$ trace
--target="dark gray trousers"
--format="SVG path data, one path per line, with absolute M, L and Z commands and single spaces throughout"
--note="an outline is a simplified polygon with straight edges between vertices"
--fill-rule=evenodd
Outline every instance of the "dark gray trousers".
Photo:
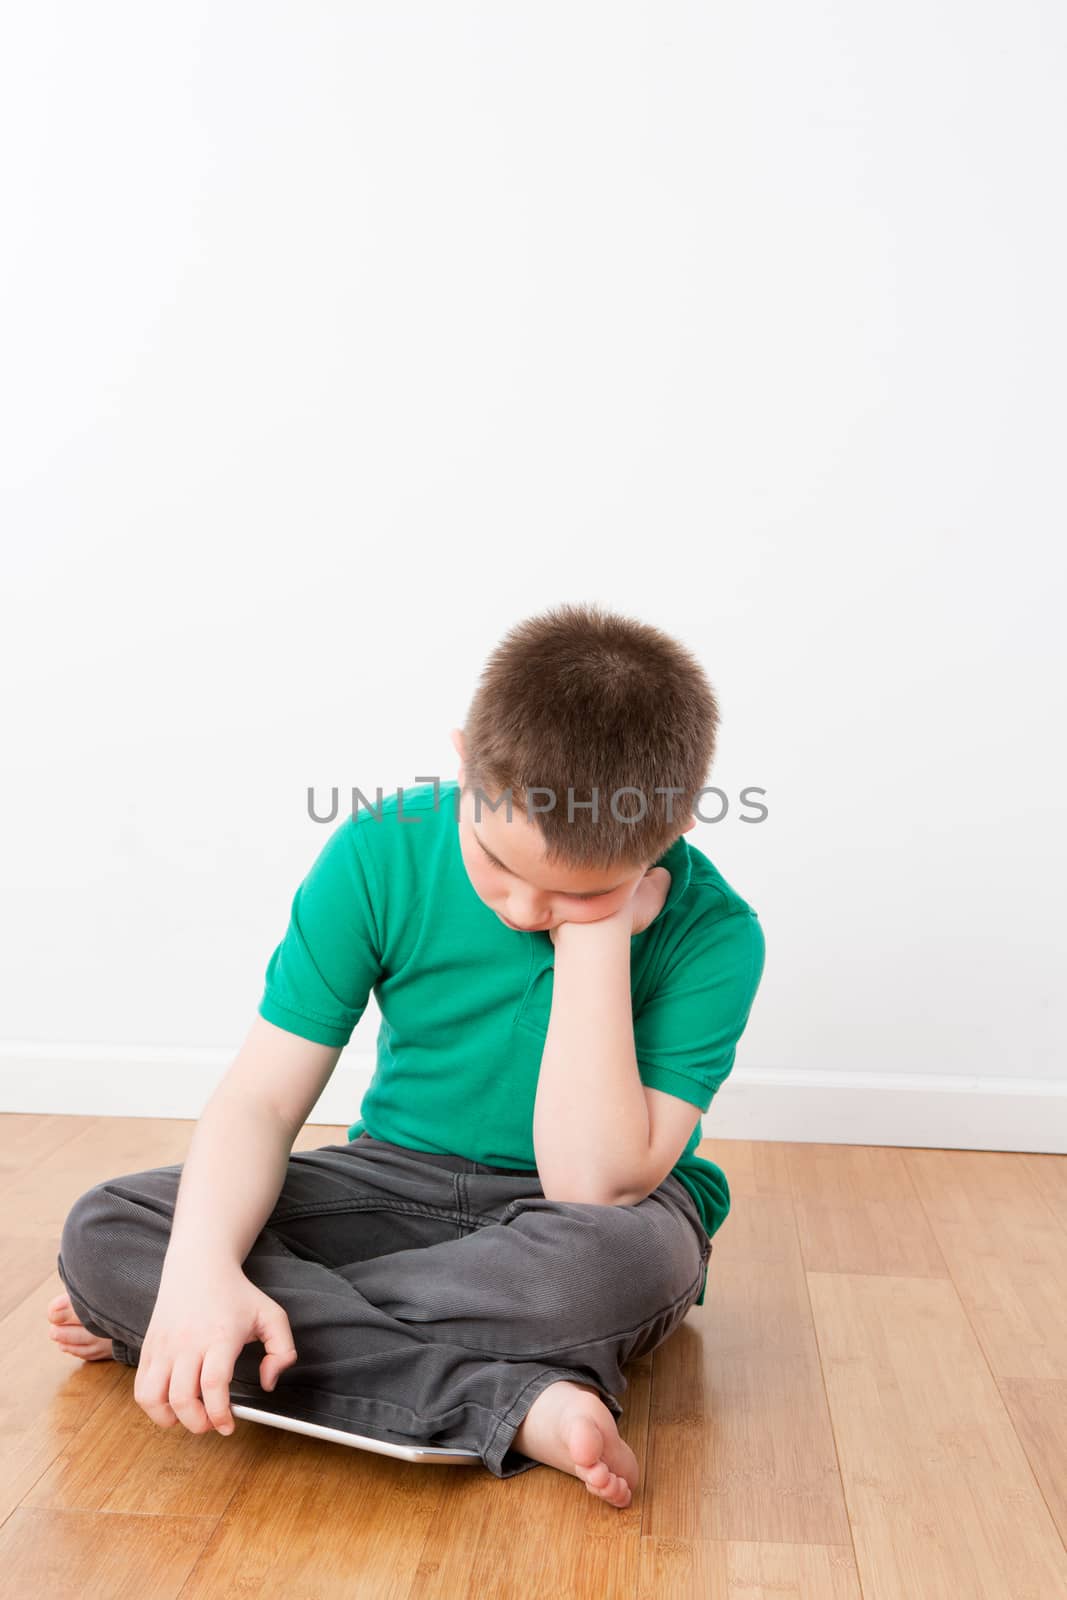
M 664 1343 L 701 1293 L 712 1247 L 690 1192 L 672 1175 L 635 1207 L 547 1200 L 536 1174 L 401 1147 L 364 1134 L 353 1142 L 292 1153 L 278 1202 L 243 1263 L 244 1275 L 285 1308 L 299 1357 L 269 1393 L 259 1387 L 260 1341 L 245 1346 L 236 1359 L 230 1397 L 273 1411 L 392 1441 L 473 1448 L 496 1477 L 507 1478 L 538 1464 L 510 1446 L 535 1397 L 560 1378 L 595 1386 L 617 1420 L 624 1412 L 616 1397 L 628 1388 L 622 1366 Z M 157 1296 L 183 1167 L 179 1164 L 108 1179 L 80 1196 L 65 1219 L 57 1265 L 76 1314 L 90 1332 L 113 1340 L 115 1358 L 135 1367 Z

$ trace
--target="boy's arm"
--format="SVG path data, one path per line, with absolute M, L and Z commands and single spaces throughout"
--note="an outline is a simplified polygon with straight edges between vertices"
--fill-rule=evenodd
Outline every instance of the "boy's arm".
M 585 924 L 561 923 L 554 932 L 555 962 L 552 1005 L 535 1100 L 533 1138 L 539 1175 L 546 1198 L 602 1204 L 636 1204 L 660 1184 L 679 1158 L 701 1113 L 698 1106 L 644 1086 L 639 1075 L 634 1039 L 630 977 L 630 919 L 612 917 Z
M 293 1035 L 256 1016 L 243 1045 L 198 1118 L 184 1163 L 164 1265 L 166 1278 L 188 1270 L 201 1275 L 213 1261 L 239 1268 L 275 1206 L 282 1188 L 292 1146 L 340 1057 L 340 1050 Z

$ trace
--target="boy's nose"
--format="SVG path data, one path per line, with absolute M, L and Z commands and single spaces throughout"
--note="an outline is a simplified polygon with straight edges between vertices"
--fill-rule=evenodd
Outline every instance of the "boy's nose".
M 508 921 L 515 927 L 523 931 L 540 931 L 548 926 L 550 920 L 543 916 L 534 916 L 529 913 L 513 912 L 509 909 L 505 914 Z

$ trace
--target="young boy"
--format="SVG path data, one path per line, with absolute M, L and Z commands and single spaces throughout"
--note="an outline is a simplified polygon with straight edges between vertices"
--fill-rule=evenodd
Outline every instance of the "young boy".
M 564 605 L 517 625 L 491 654 L 456 745 L 458 780 L 420 782 L 351 815 L 330 835 L 295 895 L 249 1038 L 197 1124 L 186 1162 L 104 1182 L 80 1197 L 64 1224 L 58 1267 L 67 1289 L 48 1310 L 61 1347 L 87 1360 L 110 1356 L 138 1367 L 134 1398 L 159 1425 L 232 1432 L 231 1395 L 268 1407 L 260 1388 L 277 1391 L 276 1410 L 383 1438 L 472 1447 L 500 1478 L 546 1463 L 576 1476 L 610 1505 L 628 1506 L 639 1477 L 636 1457 L 617 1431 L 625 1363 L 658 1347 L 704 1297 L 712 1237 L 730 1208 L 722 1170 L 695 1154 L 702 1113 L 729 1072 L 763 972 L 764 939 L 756 914 L 686 837 L 714 754 L 718 706 L 699 664 L 683 646 L 651 626 L 582 605 Z M 292 1154 L 292 1145 L 374 991 L 381 1011 L 376 1071 L 345 1143 Z

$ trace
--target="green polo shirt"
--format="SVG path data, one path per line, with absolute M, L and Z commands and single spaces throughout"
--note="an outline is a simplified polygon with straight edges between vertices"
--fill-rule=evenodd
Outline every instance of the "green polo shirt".
M 375 1074 L 347 1136 L 351 1142 L 362 1132 L 411 1149 L 459 1155 L 482 1164 L 537 1170 L 532 1133 L 536 1088 L 551 1006 L 555 949 L 547 931 L 528 933 L 508 929 L 474 891 L 461 857 L 458 829 L 459 783 L 419 784 L 382 798 L 381 814 L 361 807 L 332 831 L 292 900 L 288 929 L 269 960 L 259 1014 L 282 1029 L 326 1045 L 345 1046 L 374 992 L 381 1015 Z M 756 912 L 728 885 L 709 858 L 682 834 L 657 861 L 672 873 L 666 904 L 653 923 L 631 941 L 631 985 L 635 1051 L 641 1082 L 705 1110 L 730 1071 L 765 965 L 763 934 Z M 699 1120 L 673 1173 L 692 1192 L 709 1238 L 721 1225 L 730 1209 L 730 1192 L 722 1169 L 693 1152 L 702 1135 Z

